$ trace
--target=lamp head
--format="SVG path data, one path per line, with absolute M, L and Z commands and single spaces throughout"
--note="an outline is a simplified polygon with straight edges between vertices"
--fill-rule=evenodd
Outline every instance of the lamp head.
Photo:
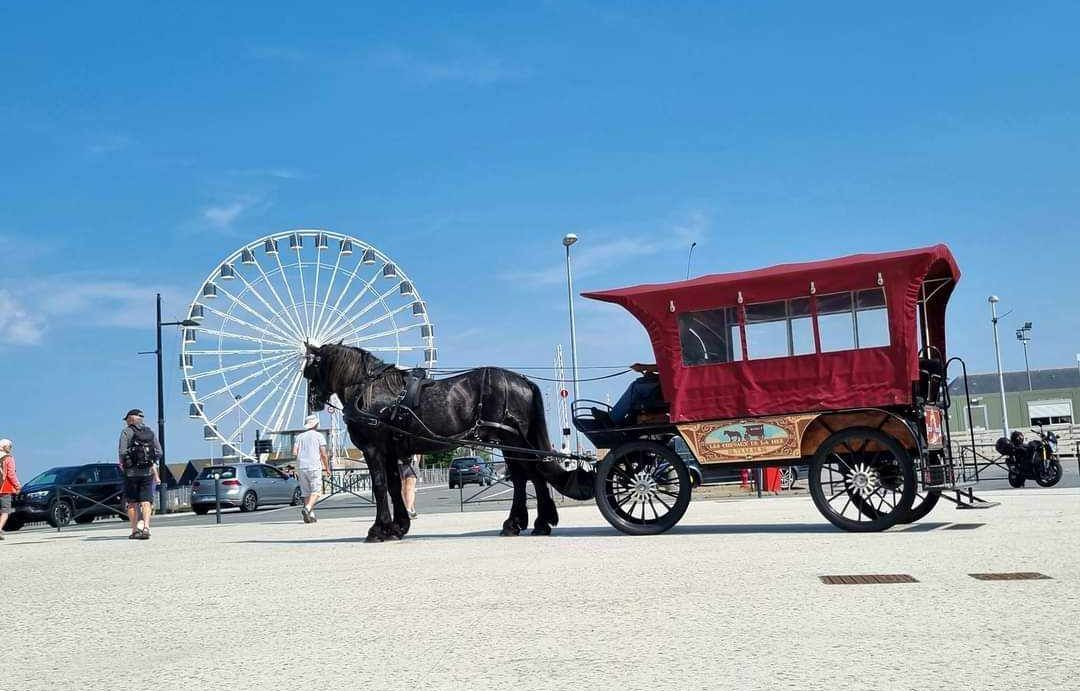
M 562 242 L 564 246 L 569 247 L 577 242 L 579 238 L 576 234 L 572 233 L 568 233 L 563 237 Z
M 999 302 L 999 297 L 995 295 L 990 295 L 988 299 L 988 303 L 994 304 Z

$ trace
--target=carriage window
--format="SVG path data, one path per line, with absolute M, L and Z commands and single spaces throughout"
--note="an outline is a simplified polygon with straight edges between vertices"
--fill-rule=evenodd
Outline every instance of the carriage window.
M 741 338 L 736 308 L 722 308 L 683 314 L 679 316 L 680 341 L 684 365 L 700 365 L 724 363 L 742 359 Z
M 812 319 L 810 309 L 810 298 L 798 298 L 789 301 L 790 329 L 790 349 L 792 355 L 802 355 L 815 353 L 815 344 Z
M 745 309 L 748 358 L 753 359 L 780 357 L 788 355 L 789 348 L 786 301 L 772 302 L 747 305 Z
M 888 320 L 884 290 L 878 289 L 864 290 L 856 292 L 856 322 L 857 348 L 868 348 L 888 346 L 890 342 Z
M 818 323 L 822 352 L 831 352 L 855 349 L 855 339 L 852 300 L 852 293 L 838 293 L 817 297 L 817 303 Z

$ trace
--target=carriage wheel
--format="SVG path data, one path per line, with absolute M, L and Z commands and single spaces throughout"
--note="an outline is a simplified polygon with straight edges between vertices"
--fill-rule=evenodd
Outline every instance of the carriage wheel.
M 691 493 L 691 478 L 686 465 L 676 452 L 667 446 L 652 441 L 635 441 L 616 447 L 599 464 L 596 476 L 596 501 L 602 514 L 612 526 L 625 533 L 633 535 L 649 535 L 663 533 L 678 523 L 689 505 Z
M 920 520 L 931 512 L 940 499 L 940 492 L 935 490 L 928 490 L 917 485 L 915 495 L 912 506 L 908 514 L 897 520 L 896 524 L 909 524 Z M 903 477 L 898 465 L 894 463 L 879 470 L 879 474 L 882 485 L 891 489 L 901 488 Z M 857 506 L 864 516 L 874 519 L 879 517 L 880 513 L 871 502 L 857 494 L 851 498 L 853 505 Z
M 910 456 L 894 438 L 872 428 L 854 427 L 833 434 L 823 442 L 812 459 L 808 481 L 810 492 L 817 509 L 832 523 L 845 531 L 868 532 L 886 530 L 910 515 L 916 492 L 915 472 Z

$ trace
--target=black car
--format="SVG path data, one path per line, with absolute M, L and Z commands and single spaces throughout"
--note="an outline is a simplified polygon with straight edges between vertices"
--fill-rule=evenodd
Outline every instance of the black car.
M 448 483 L 450 489 L 473 483 L 481 485 L 493 485 L 496 480 L 496 473 L 492 464 L 479 457 L 463 457 L 452 460 L 448 473 Z
M 120 469 L 116 463 L 101 463 L 76 466 L 51 468 L 25 483 L 13 502 L 13 512 L 5 526 L 5 530 L 17 530 L 27 523 L 44 521 L 53 527 L 64 526 L 73 521 L 80 524 L 90 523 L 97 517 L 123 515 L 123 477 Z

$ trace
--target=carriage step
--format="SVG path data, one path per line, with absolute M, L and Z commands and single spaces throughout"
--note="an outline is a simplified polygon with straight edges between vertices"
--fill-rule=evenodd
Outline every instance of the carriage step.
M 957 509 L 974 510 L 989 509 L 1000 505 L 1000 502 L 988 501 L 975 496 L 970 489 L 966 492 L 951 489 L 941 492 L 940 497 L 957 504 Z
M 1001 502 L 992 501 L 988 501 L 976 498 L 975 500 L 969 503 L 957 502 L 957 510 L 977 510 L 993 508 L 999 506 Z

